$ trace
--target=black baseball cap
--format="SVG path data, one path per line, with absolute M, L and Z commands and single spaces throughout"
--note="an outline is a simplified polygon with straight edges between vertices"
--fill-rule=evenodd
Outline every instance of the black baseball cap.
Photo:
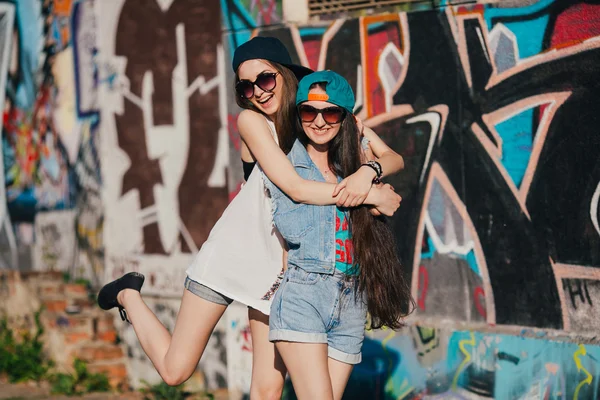
M 238 68 L 243 62 L 254 59 L 262 59 L 280 64 L 291 70 L 296 76 L 298 80 L 315 71 L 299 65 L 293 64 L 291 57 L 286 47 L 279 39 L 272 37 L 255 37 L 241 45 L 235 50 L 232 65 L 234 72 L 237 73 Z

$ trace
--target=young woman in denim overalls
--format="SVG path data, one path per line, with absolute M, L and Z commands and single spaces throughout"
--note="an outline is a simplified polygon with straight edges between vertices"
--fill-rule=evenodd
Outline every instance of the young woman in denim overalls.
M 257 37 L 236 48 L 232 65 L 236 78 L 236 101 L 244 110 L 239 115 L 237 124 L 242 140 L 241 154 L 247 182 L 216 224 L 188 270 L 180 309 L 172 334 L 165 328 L 139 294 L 145 277 L 138 273 L 130 273 L 106 285 L 99 294 L 98 303 L 104 309 L 119 308 L 123 317 L 127 314 L 142 347 L 165 382 L 173 386 L 184 382 L 194 371 L 215 326 L 231 302 L 235 300 L 248 306 L 253 346 L 253 366 L 250 398 L 255 399 L 279 399 L 284 385 L 285 368 L 273 345 L 268 339 L 268 313 L 283 261 L 283 249 L 272 228 L 270 205 L 265 193 L 259 169 L 263 171 L 289 195 L 296 200 L 313 204 L 331 204 L 358 205 L 364 202 L 376 205 L 378 210 L 389 215 L 395 211 L 398 196 L 390 189 L 372 187 L 368 172 L 363 169 L 341 185 L 321 183 L 303 180 L 298 176 L 285 156 L 295 139 L 290 128 L 295 117 L 295 99 L 298 79 L 313 71 L 294 64 L 284 45 L 277 38 Z M 391 150 L 379 154 L 389 173 L 402 168 L 402 158 Z
M 271 305 L 269 339 L 274 342 L 287 368 L 299 399 L 340 399 L 354 364 L 360 363 L 367 311 L 371 314 L 372 327 L 398 328 L 411 302 L 409 289 L 404 281 L 396 254 L 393 236 L 384 221 L 372 215 L 366 207 L 347 209 L 332 206 L 315 206 L 296 202 L 285 194 L 274 184 L 265 179 L 271 195 L 274 222 L 288 246 L 288 269 Z M 377 180 L 383 174 L 379 163 L 365 160 L 357 124 L 352 114 L 354 106 L 354 95 L 347 81 L 333 71 L 321 71 L 306 76 L 300 81 L 296 101 L 298 108 L 297 139 L 288 156 L 298 175 L 307 180 L 335 183 L 364 167 L 371 172 L 372 179 Z

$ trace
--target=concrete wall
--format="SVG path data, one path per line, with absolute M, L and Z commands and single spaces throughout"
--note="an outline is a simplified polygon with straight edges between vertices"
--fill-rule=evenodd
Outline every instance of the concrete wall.
M 358 14 L 349 18 L 314 21 L 303 26 L 282 23 L 282 1 L 226 0 L 20 0 L 0 3 L 0 100 L 4 102 L 0 204 L 0 268 L 66 271 L 99 284 L 130 269 L 147 274 L 146 292 L 151 305 L 169 327 L 174 323 L 186 267 L 242 181 L 230 60 L 234 48 L 255 34 L 280 36 L 298 62 L 316 69 L 332 68 L 350 80 L 359 98 L 357 113 L 408 161 L 406 170 L 390 181 L 404 197 L 403 205 L 392 221 L 417 305 L 407 330 L 370 332 L 365 347 L 365 362 L 356 368 L 348 393 L 358 398 L 415 398 L 442 393 L 445 398 L 595 398 L 599 395 L 600 348 L 594 345 L 600 322 L 600 227 L 599 222 L 600 168 L 598 76 L 600 72 L 600 9 L 594 2 L 555 0 L 515 0 L 461 7 L 444 6 L 445 1 L 423 2 L 417 11 L 399 7 L 383 15 Z M 232 308 L 214 336 L 202 364 L 209 386 L 248 390 L 251 346 L 243 308 Z M 128 345 L 132 381 L 158 379 L 130 329 L 119 323 L 121 337 Z
M 600 208 L 600 140 L 598 135 L 600 119 L 600 5 L 582 1 L 530 0 L 459 6 L 424 6 L 409 12 L 397 9 L 383 15 L 358 15 L 350 18 L 313 21 L 305 25 L 281 24 L 269 10 L 280 3 L 226 1 L 223 17 L 227 25 L 223 41 L 230 51 L 253 35 L 276 36 L 286 43 L 296 61 L 316 69 L 331 69 L 343 74 L 357 91 L 357 114 L 406 160 L 406 170 L 389 180 L 403 197 L 403 204 L 392 222 L 417 305 L 408 328 L 400 332 L 371 332 L 365 347 L 365 361 L 355 369 L 347 395 L 351 398 L 404 399 L 436 394 L 445 398 L 596 398 L 600 392 L 600 347 L 593 344 L 600 326 Z
M 96 32 L 91 11 L 92 2 L 20 0 L 12 2 L 0 2 L 0 99 L 3 103 L 2 146 L 3 163 L 0 174 L 4 183 L 0 192 L 0 268 L 70 271 L 72 275 L 83 276 L 97 282 L 103 271 L 102 211 L 98 146 L 99 105 L 97 99 L 97 72 L 94 66 Z
M 147 279 L 144 289 L 149 305 L 169 330 L 173 328 L 179 307 L 186 268 L 228 203 L 231 181 L 229 173 L 229 143 L 225 91 L 228 87 L 224 78 L 224 55 L 220 42 L 221 32 L 220 5 L 217 0 L 195 1 L 102 0 L 95 3 L 98 38 L 98 61 L 104 77 L 100 90 L 102 116 L 100 130 L 103 188 L 105 256 L 104 280 L 108 281 L 132 270 L 144 273 Z M 209 343 L 200 367 L 209 388 L 227 387 L 226 319 L 223 319 Z M 159 382 L 159 376 L 141 348 L 131 326 L 120 324 L 122 337 L 129 349 L 133 384 L 142 379 Z
M 592 335 L 599 329 L 599 310 L 593 306 L 600 295 L 600 235 L 598 199 L 600 191 L 597 78 L 600 68 L 600 7 L 583 3 L 543 0 L 525 2 L 528 6 L 498 6 L 446 7 L 428 11 L 385 14 L 351 19 L 317 22 L 307 26 L 283 25 L 259 27 L 236 25 L 224 37 L 230 50 L 253 34 L 277 36 L 289 46 L 296 61 L 316 69 L 330 68 L 344 74 L 358 93 L 357 114 L 406 159 L 407 169 L 389 180 L 403 196 L 402 208 L 392 220 L 405 266 L 412 278 L 412 290 L 418 306 L 415 316 L 422 320 L 443 318 L 479 326 L 498 325 L 535 328 Z
M 58 271 L 70 273 L 72 277 L 89 279 L 96 287 L 128 270 L 138 270 L 148 277 L 144 291 L 152 308 L 170 329 L 174 325 L 186 267 L 229 201 L 229 145 L 224 91 L 219 1 L 19 0 L 11 2 L 0 1 L 0 102 L 4 103 L 2 125 L 2 189 L 0 193 L 0 269 Z M 227 354 L 225 350 L 225 319 L 208 346 L 196 383 L 212 388 L 227 387 Z M 152 382 L 159 379 L 129 326 L 116 320 L 121 340 L 127 343 L 131 384 L 137 385 L 142 377 Z

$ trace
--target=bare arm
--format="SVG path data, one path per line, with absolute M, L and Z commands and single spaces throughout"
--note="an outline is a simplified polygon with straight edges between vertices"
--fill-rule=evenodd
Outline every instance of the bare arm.
M 375 157 L 376 157 L 382 168 L 382 176 L 385 177 L 396 173 L 404 168 L 404 161 L 402 156 L 397 153 L 392 149 L 370 128 L 365 126 L 362 134 L 369 140 L 369 147 Z M 373 177 L 375 174 L 373 170 Z
M 271 132 L 263 116 L 250 110 L 243 110 L 238 117 L 238 129 L 244 142 L 269 179 L 293 200 L 301 203 L 317 205 L 330 205 L 335 204 L 337 199 L 332 194 L 336 185 L 327 183 L 311 181 L 303 179 L 298 175 L 288 159 L 271 136 Z M 366 204 L 379 205 L 386 202 L 390 203 L 392 195 L 384 190 L 379 190 L 369 194 L 364 201 Z
M 353 207 L 362 203 L 367 195 L 372 189 L 372 185 L 373 181 L 376 176 L 376 172 L 371 168 L 367 166 L 362 166 L 353 174 L 343 180 L 336 187 L 333 194 L 338 196 L 337 204 L 346 207 Z M 358 127 L 369 141 L 368 156 L 374 156 L 381 166 L 383 177 L 396 173 L 404 167 L 404 162 L 403 158 L 383 142 L 375 132 L 370 128 L 363 126 L 361 121 L 357 120 Z M 342 188 L 346 191 L 341 192 Z

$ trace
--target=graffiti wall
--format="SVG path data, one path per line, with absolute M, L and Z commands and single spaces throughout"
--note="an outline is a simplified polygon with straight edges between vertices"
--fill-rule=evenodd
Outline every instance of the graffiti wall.
M 227 128 L 226 85 L 224 75 L 224 53 L 221 43 L 220 1 L 175 0 L 169 1 L 126 0 L 101 0 L 94 7 L 99 35 L 97 61 L 100 85 L 102 192 L 104 212 L 103 238 L 106 251 L 103 281 L 116 279 L 126 272 L 137 271 L 146 275 L 144 294 L 161 321 L 171 330 L 174 326 L 185 277 L 185 271 L 229 201 L 229 184 L 233 185 L 229 170 L 230 148 Z M 226 341 L 224 324 L 215 331 L 193 380 L 199 389 L 227 387 Z M 131 382 L 136 387 L 143 380 L 159 382 L 160 378 L 140 346 L 131 325 L 123 325 L 121 335 L 129 350 Z
M 250 389 L 252 365 L 252 354 L 253 350 L 251 333 L 248 321 L 248 312 L 247 307 L 242 304 L 234 303 L 227 309 L 226 315 L 227 327 L 226 335 L 227 345 L 227 363 L 226 367 L 227 375 L 227 386 L 231 398 L 246 398 L 242 395 L 250 393 Z
M 600 50 L 600 6 L 545 0 L 520 8 L 460 7 L 423 12 L 391 14 L 336 21 L 320 27 L 282 27 L 258 30 L 257 34 L 278 36 L 295 52 L 295 59 L 316 69 L 330 68 L 344 74 L 358 93 L 357 113 L 406 159 L 406 170 L 389 180 L 403 196 L 403 207 L 393 220 L 404 265 L 412 277 L 412 292 L 418 304 L 417 317 L 442 317 L 474 323 L 510 325 L 592 333 L 599 328 L 590 316 L 600 316 L 595 306 L 600 263 L 600 239 L 598 198 L 600 187 L 600 145 L 597 134 L 597 96 Z M 445 301 L 449 295 L 457 301 Z
M 143 0 L 104 1 L 98 4 L 98 23 L 103 33 L 100 43 L 100 53 L 110 82 L 102 87 L 102 135 L 106 250 L 106 280 L 121 276 L 124 271 L 136 270 L 146 274 L 148 283 L 147 293 L 180 296 L 185 275 L 184 271 L 228 202 L 228 179 L 229 141 L 226 126 L 225 81 L 222 75 L 224 56 L 220 41 L 219 1 L 178 0 L 171 2 L 148 2 Z
M 354 369 L 343 399 L 469 399 L 517 399 L 521 400 L 556 399 L 597 399 L 600 392 L 600 346 L 565 342 L 555 342 L 536 338 L 458 330 L 449 330 L 414 326 L 400 332 L 382 331 L 368 333 L 363 349 L 363 362 Z
M 600 123 L 600 6 L 596 0 L 508 0 L 485 5 L 445 6 L 445 0 L 431 2 L 433 9 L 314 21 L 301 27 L 282 22 L 282 0 L 0 0 L 0 102 L 3 106 L 0 178 L 0 268 L 65 271 L 98 284 L 134 269 L 147 275 L 145 293 L 174 299 L 154 298 L 150 304 L 168 326 L 173 323 L 186 267 L 242 181 L 230 61 L 233 50 L 254 35 L 278 36 L 289 48 L 295 62 L 317 69 L 333 69 L 347 77 L 357 93 L 357 114 L 406 159 L 406 170 L 389 180 L 404 198 L 402 208 L 391 221 L 417 306 L 406 331 L 369 333 L 364 362 L 354 371 L 348 394 L 378 393 L 376 398 L 597 398 L 599 394 L 599 348 L 591 343 L 600 327 L 600 140 L 597 127 Z M 247 392 L 250 344 L 243 310 L 234 308 L 211 342 L 202 366 L 209 387 L 231 386 Z M 152 368 L 126 325 L 121 332 L 138 378 L 152 379 Z M 550 341 L 558 335 L 571 340 Z
M 406 170 L 388 180 L 403 197 L 402 207 L 391 221 L 397 237 L 398 250 L 409 277 L 417 308 L 409 320 L 412 325 L 463 327 L 438 337 L 438 330 L 412 327 L 410 332 L 393 332 L 393 337 L 374 335 L 370 344 L 396 359 L 368 359 L 356 370 L 352 381 L 377 385 L 381 398 L 420 398 L 450 391 L 457 398 L 597 398 L 599 391 L 597 347 L 579 345 L 581 336 L 593 340 L 600 327 L 600 139 L 598 132 L 600 109 L 600 5 L 594 1 L 556 0 L 518 0 L 466 6 L 438 7 L 426 11 L 390 13 L 314 22 L 304 26 L 278 24 L 261 27 L 244 18 L 228 19 L 223 42 L 229 46 L 228 57 L 236 46 L 255 35 L 276 36 L 286 44 L 296 62 L 315 69 L 333 69 L 346 77 L 357 93 L 356 113 L 406 160 Z M 567 343 L 519 337 L 524 331 L 571 337 Z M 241 2 L 227 2 L 229 14 L 244 15 Z M 377 367 L 389 372 L 378 377 Z M 495 329 L 515 336 L 494 334 Z
M 96 282 L 103 271 L 102 214 L 97 134 L 98 130 L 97 79 L 94 60 L 96 48 L 93 0 L 19 0 L 0 3 L 1 22 L 0 27 L 0 88 L 3 110 L 1 147 L 3 160 L 1 174 L 4 183 L 1 193 L 0 268 L 66 271 L 74 277 L 83 277 Z

